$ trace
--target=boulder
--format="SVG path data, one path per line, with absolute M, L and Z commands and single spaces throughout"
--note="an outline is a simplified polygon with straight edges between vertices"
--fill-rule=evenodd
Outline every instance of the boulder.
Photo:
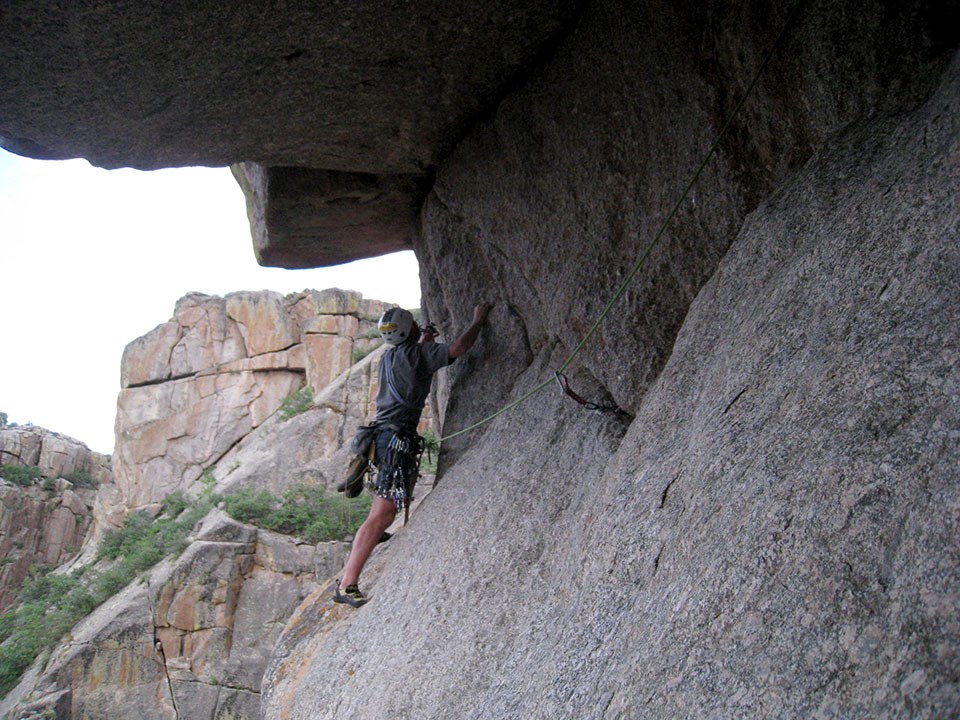
M 446 331 L 465 326 L 478 299 L 497 303 L 476 347 L 447 371 L 434 400 L 447 433 L 473 428 L 444 442 L 440 481 L 401 536 L 382 547 L 361 580 L 373 600 L 358 611 L 317 602 L 329 590 L 319 586 L 290 617 L 260 687 L 263 718 L 386 717 L 557 718 L 663 717 L 955 717 L 960 707 L 960 560 L 958 556 L 958 251 L 960 34 L 956 2 L 677 3 L 608 1 L 536 8 L 432 6 L 411 25 L 423 5 L 378 9 L 379 26 L 428 51 L 382 55 L 398 47 L 368 31 L 369 7 L 361 6 L 342 29 L 325 10 L 297 24 L 286 9 L 250 14 L 250 7 L 158 15 L 153 3 L 111 6 L 108 20 L 89 7 L 15 5 L 0 20 L 12 41 L 3 52 L 0 131 L 7 146 L 57 157 L 73 146 L 102 164 L 125 156 L 178 165 L 186 147 L 263 167 L 297 168 L 260 177 L 249 210 L 256 234 L 289 233 L 294 249 L 268 248 L 281 262 L 297 266 L 363 255 L 408 233 L 409 209 L 392 191 L 422 175 L 424 196 L 412 241 L 420 262 L 426 314 Z M 223 542 L 234 557 L 218 557 L 204 544 L 186 556 L 211 582 L 175 575 L 192 599 L 209 598 L 210 609 L 165 597 L 172 658 L 164 667 L 206 716 L 215 711 L 212 683 L 192 680 L 195 668 L 233 671 L 192 650 L 218 647 L 250 563 L 248 542 Z M 443 100 L 478 87 L 444 70 L 478 37 L 499 58 L 472 67 L 497 85 L 463 116 Z M 218 486 L 267 483 L 279 453 L 249 436 L 246 454 L 213 470 Z M 350 36 L 373 57 L 372 86 L 337 44 L 276 48 L 304 28 L 313 43 Z M 197 103 L 190 72 L 176 73 L 178 93 L 162 82 L 170 66 L 196 56 L 218 87 Z M 283 423 L 273 415 L 256 432 L 310 439 L 321 405 Z M 429 122 L 405 124 L 411 104 L 420 115 L 453 118 L 458 131 L 433 145 Z M 281 476 L 294 477 L 323 453 L 286 445 Z M 252 37 L 240 49 L 204 42 L 211 14 L 238 37 Z M 581 395 L 620 412 L 596 413 L 555 390 L 558 369 Z M 66 680 L 37 686 L 36 701 L 75 702 Z M 172 60 L 142 51 L 155 32 L 171 33 Z M 285 178 L 303 217 L 276 218 Z M 365 241 L 332 248 L 345 235 L 330 218 L 355 221 Z M 107 91 L 69 95 L 71 79 L 101 77 Z M 207 123 L 220 91 L 231 95 L 230 119 Z M 376 233 L 371 217 L 392 207 L 396 222 Z M 405 96 L 383 94 L 383 79 L 394 71 Z M 48 37 L 72 57 L 68 68 L 44 47 Z M 243 706 L 255 690 L 238 686 L 228 701 Z M 432 105 L 417 90 L 450 86 Z M 194 113 L 188 123 L 168 122 L 182 105 Z M 289 68 L 304 68 L 307 87 L 290 79 Z M 256 126 L 252 135 L 229 131 L 231 122 Z M 144 61 L 123 64 L 131 46 Z
M 22 427 L 18 426 L 6 426 L 0 429 L 0 464 L 10 464 L 26 466 L 37 466 L 40 461 L 43 439 L 46 434 L 45 430 L 31 426 Z
M 0 130 L 5 149 L 39 158 L 85 157 L 98 166 L 152 168 L 195 165 L 222 166 L 241 161 L 382 175 L 423 174 L 454 144 L 474 117 L 498 98 L 502 86 L 527 71 L 543 47 L 579 9 L 573 0 L 517 4 L 509 0 L 494 0 L 484 5 L 432 1 L 428 5 L 387 7 L 375 2 L 355 2 L 347 12 L 340 6 L 266 8 L 248 0 L 226 6 L 186 4 L 173 8 L 158 3 L 120 2 L 107 10 L 62 2 L 49 3 L 42 13 L 29 4 L 12 4 L 0 19 L 0 32 L 9 39 L 0 58 L 0 107 L 4 108 Z
M 161 384 L 123 389 L 118 397 L 117 438 L 114 459 L 117 484 L 128 507 L 141 507 L 158 501 L 171 492 L 188 489 L 198 481 L 206 468 L 211 467 L 235 444 L 279 408 L 284 399 L 303 385 L 303 374 L 282 369 L 268 373 L 248 371 L 185 378 Z
M 71 483 L 65 483 L 50 492 L 39 487 L 23 488 L 0 482 L 0 557 L 4 558 L 0 566 L 0 614 L 16 604 L 23 581 L 37 568 L 54 568 L 72 559 L 80 550 L 92 521 L 96 491 L 92 489 L 72 489 Z
M 0 427 L 0 464 L 38 467 L 43 477 L 50 478 L 81 476 L 83 481 L 91 486 L 111 482 L 110 456 L 92 451 L 81 441 L 41 427 L 30 425 L 22 426 L 12 425 Z
M 260 265 L 291 268 L 314 267 L 319 259 L 330 265 L 411 249 L 418 225 L 418 211 L 430 182 L 430 176 L 421 174 L 377 175 L 292 167 L 270 167 L 248 162 L 234 165 L 232 171 L 244 192 L 257 261 Z
M 226 300 L 226 316 L 235 323 L 244 341 L 247 357 L 253 357 L 267 353 L 286 349 L 300 342 L 300 331 L 287 309 L 289 303 L 278 293 L 262 291 L 257 292 L 231 293 Z

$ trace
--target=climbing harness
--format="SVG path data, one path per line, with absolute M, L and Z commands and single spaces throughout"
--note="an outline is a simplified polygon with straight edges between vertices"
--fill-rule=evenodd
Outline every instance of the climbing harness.
M 413 491 L 419 476 L 419 469 L 426 442 L 414 429 L 393 423 L 380 421 L 358 427 L 351 443 L 352 457 L 348 465 L 345 477 L 336 487 L 337 492 L 344 492 L 348 498 L 359 496 L 364 484 L 363 477 L 367 475 L 366 486 L 378 496 L 391 501 L 398 513 L 402 508 L 405 512 L 404 524 L 409 519 L 409 505 L 413 499 Z M 410 403 L 400 393 L 395 383 L 392 364 L 393 352 L 392 347 L 381 360 L 386 385 L 392 397 L 404 408 L 420 411 L 423 406 Z M 381 439 L 385 433 L 389 434 L 385 447 L 381 447 Z
M 658 245 L 666 230 L 709 162 L 716 153 L 722 139 L 754 90 L 760 78 L 769 64 L 786 31 L 804 0 L 798 0 L 790 12 L 781 29 L 743 95 L 724 123 L 709 150 L 653 238 L 644 249 L 640 257 L 595 321 L 555 373 L 555 379 L 565 393 L 589 409 L 599 409 L 571 391 L 562 374 L 582 350 L 588 341 L 598 329 L 615 304 L 624 294 L 654 249 Z M 555 380 L 545 380 L 520 397 L 482 419 L 462 429 L 441 438 L 441 442 L 467 433 L 488 423 L 497 417 L 524 402 L 531 397 L 552 384 Z

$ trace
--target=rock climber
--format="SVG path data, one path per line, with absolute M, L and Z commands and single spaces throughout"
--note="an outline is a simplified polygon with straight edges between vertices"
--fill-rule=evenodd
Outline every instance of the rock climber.
M 378 333 L 390 347 L 381 360 L 379 368 L 379 387 L 376 400 L 377 412 L 372 425 L 375 430 L 375 472 L 368 485 L 374 496 L 368 516 L 356 533 L 348 559 L 334 591 L 334 601 L 359 607 L 368 601 L 358 587 L 360 574 L 370 555 L 400 510 L 406 508 L 413 499 L 413 489 L 416 482 L 422 445 L 417 429 L 434 373 L 449 365 L 472 348 L 492 306 L 489 302 L 474 307 L 472 324 L 450 344 L 436 342 L 439 333 L 429 324 L 422 330 L 410 312 L 401 308 L 392 308 L 384 312 L 378 321 Z

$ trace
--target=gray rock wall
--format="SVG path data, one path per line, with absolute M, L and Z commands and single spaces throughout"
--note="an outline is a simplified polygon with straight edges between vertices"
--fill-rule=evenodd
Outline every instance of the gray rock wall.
M 525 718 L 950 717 L 960 711 L 960 573 L 958 464 L 960 241 L 960 64 L 937 38 L 941 30 L 909 11 L 806 3 L 782 50 L 678 216 L 608 320 L 567 371 L 576 390 L 591 398 L 615 402 L 631 415 L 623 420 L 585 411 L 556 392 L 541 392 L 480 430 L 447 442 L 439 482 L 403 535 L 376 559 L 365 577 L 372 602 L 346 616 L 303 608 L 280 642 L 264 682 L 264 718 L 403 717 Z M 443 167 L 424 211 L 420 253 L 431 316 L 455 326 L 481 298 L 498 303 L 478 348 L 451 373 L 444 428 L 454 432 L 550 377 L 597 315 L 665 218 L 785 18 L 781 13 L 704 11 L 710 30 L 671 6 L 649 4 L 635 11 L 610 3 L 593 6 L 554 61 L 463 143 Z

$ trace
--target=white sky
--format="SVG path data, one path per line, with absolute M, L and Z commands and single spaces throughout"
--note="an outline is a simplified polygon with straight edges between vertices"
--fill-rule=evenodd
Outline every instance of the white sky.
M 171 317 L 176 301 L 191 290 L 221 296 L 233 291 L 270 289 L 284 293 L 336 287 L 360 291 L 366 297 L 416 308 L 420 295 L 417 264 L 412 251 L 328 268 L 308 270 L 288 270 L 258 267 L 254 257 L 242 192 L 227 168 L 183 168 L 145 172 L 127 169 L 109 171 L 95 168 L 84 160 L 38 161 L 0 151 L 0 409 L 15 423 L 36 425 L 76 438 L 98 452 L 113 453 L 113 427 L 123 347 Z

